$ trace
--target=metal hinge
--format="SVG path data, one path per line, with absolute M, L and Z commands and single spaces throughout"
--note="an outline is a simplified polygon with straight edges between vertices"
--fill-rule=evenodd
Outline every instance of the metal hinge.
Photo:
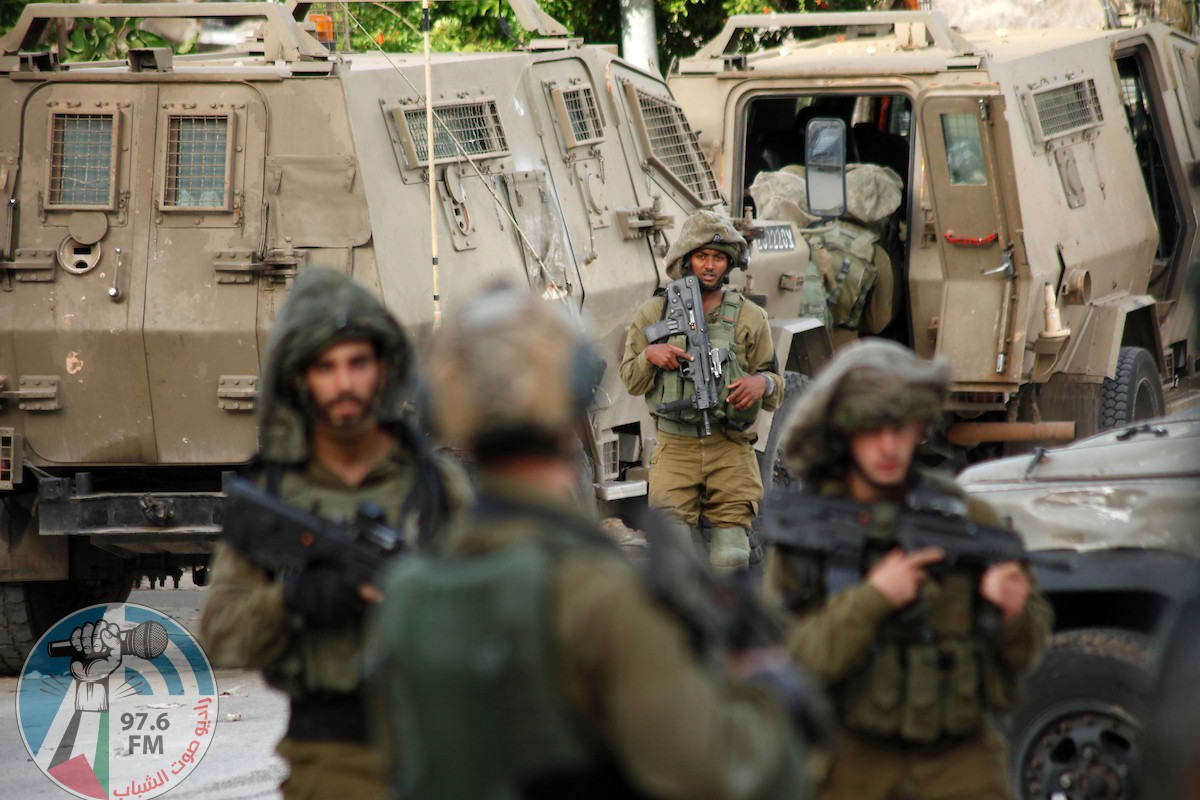
M 7 376 L 0 376 L 0 401 L 16 400 L 18 410 L 35 412 L 59 410 L 61 406 L 59 395 L 60 380 L 59 376 L 23 376 L 18 379 L 16 389 L 7 389 Z
M 254 410 L 258 393 L 257 388 L 257 376 L 249 375 L 221 375 L 218 381 L 218 405 L 221 410 L 233 412 L 249 412 Z
M 294 277 L 298 266 L 303 256 L 303 251 L 288 248 L 269 250 L 262 259 L 256 252 L 249 250 L 239 250 L 218 252 L 214 259 L 213 266 L 217 274 L 217 282 L 223 284 L 243 284 L 252 282 L 256 276 L 262 274 L 274 278 Z
M 615 209 L 615 213 L 618 226 L 624 239 L 629 240 L 641 238 L 651 234 L 657 234 L 673 226 L 675 221 L 673 216 L 662 213 L 657 201 L 650 207 L 626 208 Z

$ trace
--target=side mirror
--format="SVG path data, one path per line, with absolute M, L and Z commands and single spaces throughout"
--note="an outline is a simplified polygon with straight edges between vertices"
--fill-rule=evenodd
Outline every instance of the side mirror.
M 846 126 L 843 120 L 836 118 L 814 118 L 808 122 L 806 129 L 805 162 L 808 206 L 810 214 L 827 219 L 839 217 L 846 212 Z

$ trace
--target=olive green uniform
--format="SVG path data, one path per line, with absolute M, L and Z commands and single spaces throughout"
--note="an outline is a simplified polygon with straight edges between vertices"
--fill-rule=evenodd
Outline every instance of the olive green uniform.
M 215 557 L 200 630 L 201 640 L 215 666 L 262 669 L 269 684 L 286 693 L 291 701 L 289 728 L 277 749 L 292 769 L 282 788 L 286 798 L 326 797 L 377 798 L 384 795 L 384 772 L 377 751 L 367 745 L 367 729 L 361 695 L 363 619 L 347 619 L 344 628 L 314 628 L 284 607 L 282 583 L 232 548 L 220 546 Z M 405 452 L 397 446 L 389 458 L 374 467 L 360 488 L 350 488 L 315 462 L 290 468 L 282 477 L 279 496 L 303 509 L 318 505 L 323 516 L 353 515 L 360 502 L 367 501 L 396 510 L 411 489 L 415 472 Z
M 833 763 L 820 789 L 825 800 L 950 799 L 1010 798 L 1005 746 L 992 725 L 991 714 L 1011 711 L 1020 703 L 1019 676 L 1033 667 L 1044 649 L 1053 618 L 1049 604 L 1034 589 L 1020 614 L 991 634 L 982 633 L 978 621 L 978 573 L 952 571 L 923 585 L 920 597 L 923 613 L 911 617 L 895 610 L 878 590 L 863 581 L 821 599 L 799 612 L 786 640 L 794 659 L 829 689 L 844 728 Z M 899 504 L 876 504 L 872 535 L 887 541 Z M 978 500 L 967 500 L 966 517 L 979 524 L 1001 525 L 993 511 Z M 926 475 L 919 482 L 945 496 L 963 499 L 951 480 Z M 778 587 L 793 579 L 785 575 L 779 553 L 771 554 L 768 583 Z M 845 485 L 832 479 L 819 485 L 821 495 L 846 496 Z
M 494 579 L 492 593 L 479 595 L 477 585 L 448 587 L 435 561 L 423 579 L 418 560 L 398 564 L 389 581 L 377 633 L 384 643 L 379 667 L 385 741 L 392 742 L 392 762 L 406 761 L 400 769 L 404 795 L 439 798 L 490 796 L 718 798 L 782 797 L 792 800 L 808 796 L 787 715 L 772 694 L 763 689 L 728 684 L 701 667 L 688 647 L 683 627 L 650 597 L 637 573 L 596 526 L 574 507 L 527 487 L 492 475 L 480 481 L 480 507 L 493 510 L 475 516 L 451 543 L 448 565 L 465 570 L 531 546 L 550 557 L 544 591 L 536 580 Z M 502 619 L 505 607 L 527 602 L 532 590 L 534 609 L 509 620 L 494 645 L 485 641 L 497 625 L 469 634 L 453 623 L 456 614 Z M 550 641 L 538 661 L 511 675 L 530 628 L 545 631 Z M 478 665 L 469 675 L 454 677 L 463 663 Z M 506 599 L 499 601 L 462 600 L 463 596 Z
M 653 409 L 661 397 L 666 373 L 646 359 L 644 352 L 649 343 L 642 329 L 662 318 L 666 298 L 654 296 L 638 309 L 628 331 L 620 371 L 627 390 L 635 396 L 646 395 L 658 428 L 657 441 L 650 460 L 650 505 L 669 510 L 689 525 L 696 526 L 703 515 L 713 527 L 748 527 L 764 493 L 752 444 L 754 434 L 714 422 L 711 435 L 703 436 L 698 424 L 685 424 L 661 417 Z M 773 387 L 762 399 L 763 410 L 778 409 L 784 394 L 783 377 L 776 371 L 773 344 L 765 310 L 753 303 L 743 300 L 734 327 L 733 345 L 737 366 L 743 375 L 767 375 Z M 710 332 L 721 322 L 722 304 L 705 316 Z M 738 290 L 726 287 L 726 293 Z
M 310 268 L 299 275 L 272 328 L 258 406 L 263 484 L 287 501 L 325 516 L 352 517 L 361 502 L 370 500 L 385 512 L 391 525 L 405 532 L 411 544 L 416 544 L 418 527 L 427 535 L 468 491 L 456 468 L 430 455 L 405 421 L 413 356 L 405 333 L 372 294 L 343 274 Z M 288 731 L 277 749 L 292 769 L 282 788 L 286 798 L 380 798 L 385 792 L 384 772 L 376 748 L 369 746 L 362 691 L 363 622 L 361 612 L 348 613 L 343 625 L 320 627 L 285 603 L 285 584 L 289 579 L 303 597 L 315 598 L 303 572 L 293 576 L 271 575 L 235 549 L 219 545 L 213 561 L 211 582 L 200 622 L 201 641 L 216 666 L 261 669 L 270 684 L 285 692 L 291 701 Z M 345 340 L 371 340 L 385 369 L 373 416 L 381 437 L 390 432 L 395 442 L 387 456 L 373 466 L 359 487 L 351 487 L 310 457 L 310 421 L 313 413 L 304 376 L 309 363 L 327 347 Z

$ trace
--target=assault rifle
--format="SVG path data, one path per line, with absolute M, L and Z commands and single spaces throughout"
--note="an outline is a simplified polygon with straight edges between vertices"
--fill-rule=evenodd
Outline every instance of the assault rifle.
M 678 618 L 688 632 L 690 645 L 701 659 L 726 649 L 740 651 L 773 646 L 782 643 L 783 632 L 780 620 L 767 611 L 758 596 L 748 570 L 738 570 L 730 574 L 717 575 L 709 565 L 698 557 L 690 542 L 680 542 L 662 512 L 646 508 L 633 522 L 646 535 L 647 545 L 646 575 L 651 595 Z
M 248 480 L 236 478 L 225 487 L 223 539 L 256 564 L 271 571 L 298 570 L 312 563 L 326 563 L 342 569 L 357 583 L 378 583 L 378 576 L 390 558 L 405 551 L 407 547 L 403 533 L 385 525 L 383 511 L 371 503 L 360 504 L 355 517 L 348 521 L 323 518 L 305 511 L 267 492 Z
M 827 565 L 855 570 L 860 575 L 866 570 L 869 555 L 898 545 L 907 552 L 926 547 L 937 547 L 944 553 L 943 561 L 931 567 L 931 571 L 958 567 L 982 570 L 993 564 L 1012 561 L 1056 570 L 1071 570 L 1069 565 L 1052 557 L 1027 551 L 1019 535 L 1012 531 L 972 522 L 961 515 L 941 510 L 900 510 L 892 529 L 893 541 L 882 540 L 871 535 L 873 507 L 853 500 L 825 497 L 809 492 L 772 490 L 763 506 L 763 519 L 768 540 L 781 549 L 824 557 Z
M 703 302 L 698 280 L 693 274 L 670 282 L 666 287 L 666 302 L 664 319 L 642 328 L 649 343 L 655 343 L 675 335 L 685 335 L 687 340 L 687 353 L 691 360 L 680 358 L 678 370 L 682 378 L 692 382 L 694 389 L 692 395 L 673 402 L 658 404 L 656 411 L 661 414 L 693 407 L 701 412 L 704 436 L 711 434 L 709 411 L 718 406 L 723 363 L 731 357 L 728 350 L 712 348 L 706 326 Z
M 783 625 L 779 618 L 765 608 L 748 570 L 718 575 L 699 557 L 691 544 L 674 535 L 661 512 L 648 508 L 635 521 L 635 526 L 645 533 L 648 545 L 647 578 L 651 595 L 682 623 L 689 636 L 689 643 L 699 659 L 711 666 L 720 666 L 722 654 L 761 650 L 770 654 L 783 646 Z M 764 686 L 782 701 L 795 727 L 810 744 L 827 748 L 833 745 L 834 718 L 831 708 L 819 687 L 783 655 L 778 662 L 770 656 L 748 677 L 749 682 Z

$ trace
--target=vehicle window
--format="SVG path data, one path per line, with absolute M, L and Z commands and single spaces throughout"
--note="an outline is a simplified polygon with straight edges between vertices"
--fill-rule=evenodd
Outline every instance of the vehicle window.
M 651 94 L 627 82 L 626 92 L 639 134 L 648 153 L 648 161 L 665 177 L 692 195 L 700 205 L 720 200 L 720 192 L 715 178 L 691 126 L 679 105 L 669 99 Z
M 220 116 L 170 116 L 168 126 L 167 161 L 165 178 L 164 207 L 187 208 L 225 208 L 227 204 L 230 117 Z
M 579 146 L 598 142 L 603 140 L 600 116 L 592 88 L 587 86 L 567 90 L 551 87 L 552 103 L 558 117 L 559 125 L 565 137 L 565 145 L 568 149 Z
M 509 154 L 507 140 L 495 100 L 489 99 L 477 102 L 442 104 L 434 107 L 434 163 L 456 162 L 478 157 L 497 157 Z M 409 168 L 420 168 L 428 163 L 428 151 L 426 127 L 426 108 L 422 105 L 393 110 L 391 114 L 397 129 Z
M 111 114 L 53 114 L 51 124 L 51 155 L 48 204 L 52 206 L 110 208 L 112 204 L 115 131 L 115 117 Z
M 972 113 L 953 113 L 940 115 L 946 151 L 947 166 L 951 184 L 956 185 L 986 185 L 986 171 L 978 124 L 978 116 Z

